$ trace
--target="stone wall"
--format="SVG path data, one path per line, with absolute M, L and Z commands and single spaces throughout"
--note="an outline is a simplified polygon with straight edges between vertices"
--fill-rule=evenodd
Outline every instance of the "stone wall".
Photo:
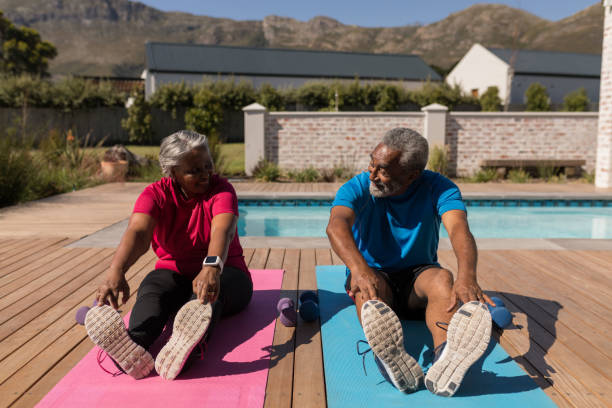
M 357 170 L 366 169 L 371 151 L 379 142 L 385 131 L 397 127 L 410 127 L 422 133 L 424 125 L 424 113 L 376 113 L 372 112 L 360 113 L 333 112 L 299 113 L 274 112 L 266 114 L 264 147 L 266 159 L 276 163 L 283 169 L 303 169 L 311 166 L 317 168 L 332 168 L 336 166 L 345 166 Z
M 597 145 L 597 113 L 488 113 L 480 112 L 478 113 L 451 113 L 447 115 L 446 126 L 446 143 L 449 147 L 449 156 L 450 166 L 460 176 L 468 176 L 479 170 L 481 161 L 487 159 L 529 159 L 533 158 L 550 159 L 586 159 L 585 171 L 594 170 Z

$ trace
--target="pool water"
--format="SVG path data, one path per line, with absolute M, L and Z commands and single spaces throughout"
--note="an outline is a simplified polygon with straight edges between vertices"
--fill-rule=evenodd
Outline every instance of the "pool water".
M 468 219 L 472 233 L 477 238 L 581 238 L 612 239 L 612 207 L 480 207 L 468 207 Z M 330 206 L 251 206 L 239 205 L 240 216 L 238 224 L 239 236 L 324 237 L 329 216 Z M 440 237 L 448 236 L 442 225 Z

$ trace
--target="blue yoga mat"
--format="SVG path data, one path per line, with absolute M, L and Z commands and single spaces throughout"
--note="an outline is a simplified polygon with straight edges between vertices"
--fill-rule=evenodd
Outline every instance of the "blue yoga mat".
M 440 397 L 430 393 L 424 386 L 415 393 L 405 394 L 398 391 L 382 377 L 375 364 L 371 351 L 365 358 L 366 376 L 362 364 L 362 357 L 357 354 L 356 342 L 365 338 L 357 317 L 353 302 L 344 291 L 345 266 L 318 266 L 316 270 L 320 311 L 325 377 L 328 407 L 374 407 L 378 408 L 399 406 L 454 407 L 538 407 L 556 407 L 554 403 L 493 339 L 483 357 L 470 368 L 458 392 L 452 398 Z M 431 364 L 431 337 L 424 323 L 416 321 L 402 321 L 406 351 L 419 360 L 425 372 Z M 361 344 L 360 350 L 368 349 L 367 344 Z

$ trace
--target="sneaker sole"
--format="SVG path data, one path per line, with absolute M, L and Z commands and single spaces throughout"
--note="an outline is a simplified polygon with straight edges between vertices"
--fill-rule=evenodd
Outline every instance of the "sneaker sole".
M 188 302 L 180 309 L 175 318 L 173 326 L 173 331 L 169 340 L 166 344 L 160 351 L 155 360 L 155 369 L 161 377 L 168 380 L 172 380 L 176 378 L 185 364 L 191 352 L 197 345 L 203 337 L 206 332 L 212 316 L 212 308 L 210 304 L 202 304 L 197 300 L 193 300 Z
M 88 312 L 85 318 L 85 327 L 90 338 L 94 343 L 108 354 L 123 370 L 127 374 L 136 379 L 140 379 L 147 376 L 152 370 L 154 366 L 154 362 L 152 357 L 149 352 L 132 340 L 128 334 L 120 314 L 111 307 L 106 305 L 92 307 Z
M 437 395 L 446 397 L 454 395 L 471 365 L 475 363 L 485 352 L 489 344 L 491 331 L 491 316 L 485 304 L 476 301 L 472 301 L 463 305 L 453 316 L 448 327 L 447 344 L 440 359 L 428 370 L 425 380 L 425 384 L 428 390 Z
M 388 369 L 387 372 L 394 386 L 402 392 L 412 392 L 416 390 L 423 378 L 423 372 L 417 361 L 406 352 L 404 348 L 402 327 L 399 319 L 389 306 L 382 302 L 374 300 L 369 300 L 363 304 L 361 314 L 364 332 L 367 340 L 374 353 Z

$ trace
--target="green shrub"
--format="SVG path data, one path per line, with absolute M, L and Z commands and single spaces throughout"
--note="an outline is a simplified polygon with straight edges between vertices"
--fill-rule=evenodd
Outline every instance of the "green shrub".
M 482 168 L 471 177 L 468 180 L 472 182 L 476 182 L 479 183 L 493 181 L 498 180 L 499 176 L 495 168 Z
M 304 108 L 312 110 L 316 110 L 329 109 L 330 105 L 329 94 L 329 87 L 325 84 L 317 82 L 311 82 L 305 84 L 296 90 L 297 103 Z
M 177 115 L 177 109 L 190 107 L 193 105 L 194 91 L 192 87 L 187 86 L 183 81 L 179 83 L 172 83 L 166 84 L 159 88 L 151 97 L 150 102 L 151 106 L 158 108 L 171 113 L 171 118 L 176 119 Z
M 481 96 L 479 101 L 482 111 L 487 111 L 491 112 L 496 111 L 501 111 L 502 106 L 502 102 L 499 96 L 499 90 L 497 86 L 490 86 Z
M 375 106 L 376 111 L 396 111 L 399 105 L 400 95 L 400 91 L 398 86 L 389 85 L 384 87 L 381 91 L 378 96 L 378 100 Z
M 563 111 L 581 112 L 585 112 L 589 110 L 590 106 L 590 101 L 587 95 L 585 88 L 581 88 L 567 94 L 564 98 L 563 107 Z
M 440 83 L 434 83 L 430 81 L 426 81 L 420 90 L 415 91 L 410 94 L 410 99 L 418 105 L 422 107 L 435 103 L 441 104 L 451 109 L 452 109 L 458 105 L 478 105 L 478 100 L 472 96 L 463 94 L 458 85 L 452 86 L 444 82 Z
M 253 175 L 255 178 L 257 180 L 269 182 L 276 181 L 280 178 L 281 174 L 280 170 L 276 164 L 266 160 L 261 159 L 258 163 L 253 170 Z
M 346 181 L 354 176 L 355 171 L 348 166 L 341 164 L 335 166 L 332 168 L 324 169 L 320 170 L 319 175 L 321 180 L 325 182 L 329 182 Z
M 427 167 L 428 169 L 446 176 L 448 175 L 448 147 L 446 146 L 443 147 L 435 145 L 432 149 L 430 153 L 428 162 Z
M 551 181 L 556 177 L 558 176 L 560 172 L 560 168 L 552 166 L 538 166 L 537 169 L 537 173 L 538 177 L 546 181 Z
M 135 166 L 131 166 L 128 175 L 129 181 L 140 182 L 153 182 L 158 180 L 163 177 L 159 163 L 158 158 L 154 155 L 145 155 L 146 163 L 142 165 Z
M 0 137 L 0 207 L 12 205 L 25 200 L 28 194 L 28 189 L 37 172 L 34 168 L 34 163 L 28 147 L 21 144 L 12 136 L 6 135 Z
M 259 89 L 257 99 L 258 103 L 264 106 L 270 111 L 279 111 L 284 110 L 285 104 L 284 99 L 282 95 L 277 89 L 266 83 L 262 85 Z
M 595 180 L 595 171 L 590 171 L 592 172 L 583 172 L 583 173 L 581 177 L 581 181 L 586 182 L 584 183 L 594 184 Z
M 515 183 L 525 183 L 529 181 L 531 177 L 530 176 L 528 172 L 523 169 L 513 169 L 508 172 L 507 178 L 512 182 Z
M 314 182 L 318 180 L 320 176 L 318 170 L 312 167 L 309 167 L 304 169 L 291 171 L 287 174 L 289 178 L 296 182 Z
M 152 120 L 151 111 L 151 106 L 146 100 L 143 92 L 138 91 L 133 94 L 133 103 L 128 109 L 128 117 L 122 120 L 121 123 L 122 127 L 128 132 L 129 138 L 129 142 L 135 144 L 152 144 L 153 136 L 153 130 L 151 124 Z
M 526 103 L 526 111 L 550 111 L 550 99 L 545 87 L 541 84 L 536 82 L 531 84 L 528 88 L 525 93 Z

